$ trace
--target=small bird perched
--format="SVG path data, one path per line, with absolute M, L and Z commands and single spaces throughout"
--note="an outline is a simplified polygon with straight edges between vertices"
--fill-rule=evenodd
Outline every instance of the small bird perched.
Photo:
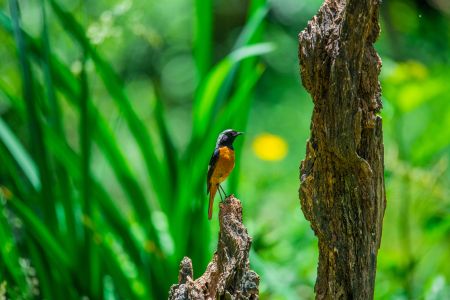
M 221 190 L 226 198 L 226 194 L 220 184 L 227 178 L 233 169 L 235 164 L 235 158 L 233 144 L 235 138 L 244 133 L 229 129 L 228 129 L 219 134 L 214 152 L 209 162 L 207 178 L 207 193 L 209 193 L 209 198 L 208 219 L 212 219 L 212 213 L 215 194 L 219 189 L 219 194 L 223 202 Z

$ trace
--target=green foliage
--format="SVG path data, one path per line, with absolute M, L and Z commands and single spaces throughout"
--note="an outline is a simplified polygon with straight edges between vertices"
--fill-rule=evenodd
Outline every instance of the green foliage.
M 204 270 L 214 251 L 217 234 L 217 218 L 207 222 L 205 182 L 207 165 L 218 133 L 228 127 L 247 132 L 236 144 L 237 166 L 227 182 L 226 191 L 237 194 L 243 202 L 244 220 L 253 239 L 251 266 L 261 275 L 261 299 L 312 299 L 317 265 L 317 241 L 298 207 L 298 165 L 304 154 L 305 141 L 308 137 L 312 103 L 299 81 L 296 36 L 321 5 L 321 0 L 277 1 L 251 0 L 248 5 L 238 1 L 146 1 L 112 0 L 83 2 L 59 0 L 27 1 L 10 0 L 0 2 L 0 158 L 0 299 L 79 299 L 86 296 L 92 299 L 165 299 L 170 285 L 176 282 L 179 262 L 183 256 L 191 256 L 197 277 Z M 377 46 L 383 61 L 381 80 L 383 91 L 387 206 L 377 272 L 376 299 L 447 299 L 450 292 L 449 254 L 450 210 L 450 116 L 448 11 L 435 0 L 432 7 L 419 1 L 395 1 L 382 3 L 382 33 Z M 256 141 L 266 133 L 274 134 L 287 144 L 287 155 L 272 161 L 259 157 Z
M 266 15 L 265 3 L 261 2 L 249 19 L 230 54 L 214 64 L 209 60 L 212 55 L 212 29 L 211 14 L 199 0 L 196 15 L 199 26 L 195 41 L 199 53 L 196 57 L 200 75 L 193 107 L 192 137 L 186 150 L 176 146 L 168 126 L 164 97 L 159 92 L 158 81 L 148 88 L 146 97 L 151 100 L 153 125 L 150 130 L 132 104 L 120 76 L 87 37 L 86 30 L 73 14 L 62 8 L 57 1 L 41 2 L 42 27 L 40 37 L 34 37 L 23 29 L 18 1 L 13 0 L 9 2 L 10 15 L 0 10 L 0 21 L 5 39 L 14 39 L 23 91 L 19 92 L 5 80 L 1 79 L 1 91 L 9 112 L 19 118 L 19 122 L 28 126 L 25 137 L 19 136 L 7 121 L 0 119 L 0 131 L 3 185 L 1 194 L 3 214 L 0 225 L 2 248 L 1 279 L 8 283 L 7 291 L 11 298 L 19 290 L 23 298 L 44 297 L 50 299 L 87 297 L 92 298 L 161 299 L 166 297 L 170 284 L 176 282 L 178 263 L 185 254 L 192 257 L 198 270 L 203 269 L 208 261 L 209 227 L 204 216 L 204 185 L 207 162 L 217 134 L 225 128 L 237 127 L 235 120 L 247 115 L 252 92 L 264 69 L 256 60 L 252 60 L 252 68 L 241 69 L 242 62 L 273 50 L 270 44 L 261 44 L 254 38 Z M 115 134 L 100 103 L 93 100 L 96 96 L 92 84 L 98 78 L 120 113 L 145 165 L 147 175 L 143 179 L 132 168 L 120 137 Z M 76 74 L 51 48 L 47 15 L 51 15 L 78 48 L 81 68 Z M 120 192 L 109 188 L 110 179 L 93 173 L 93 159 L 104 157 L 120 188 Z M 20 262 L 24 256 L 31 265 L 40 289 L 33 289 Z M 73 125 L 65 120 L 69 110 L 79 117 L 77 143 L 67 127 Z M 236 80 L 240 69 L 243 80 Z M 95 72 L 87 70 L 89 65 L 95 67 Z M 160 144 L 164 158 L 157 152 Z

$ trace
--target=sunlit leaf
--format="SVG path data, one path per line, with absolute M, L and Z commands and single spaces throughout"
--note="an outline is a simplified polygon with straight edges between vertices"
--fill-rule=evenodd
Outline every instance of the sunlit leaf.
M 10 153 L 15 159 L 17 163 L 21 168 L 23 172 L 27 177 L 30 182 L 36 190 L 40 190 L 40 182 L 35 163 L 31 158 L 23 146 L 13 133 L 9 128 L 5 122 L 0 118 L 0 139 L 1 141 L 9 151 Z

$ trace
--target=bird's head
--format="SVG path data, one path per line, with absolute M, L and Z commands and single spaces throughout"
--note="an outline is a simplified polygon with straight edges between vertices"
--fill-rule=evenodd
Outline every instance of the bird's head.
M 226 146 L 232 149 L 232 145 L 236 137 L 244 133 L 242 132 L 238 132 L 232 129 L 227 129 L 220 133 L 218 137 L 216 146 L 219 147 Z

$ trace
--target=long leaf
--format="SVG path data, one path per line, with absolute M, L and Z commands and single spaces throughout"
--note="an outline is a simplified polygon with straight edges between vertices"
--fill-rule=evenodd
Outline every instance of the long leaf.
M 31 210 L 20 200 L 13 196 L 8 202 L 17 214 L 20 219 L 25 223 L 30 232 L 33 236 L 40 244 L 45 245 L 47 251 L 51 253 L 56 263 L 55 265 L 58 265 L 62 268 L 71 269 L 71 262 L 66 254 L 66 251 L 53 236 L 53 234 L 47 229 L 46 225 L 39 220 Z
M 93 220 L 92 207 L 95 207 L 95 198 L 92 197 L 91 186 L 91 175 L 90 171 L 91 153 L 91 119 L 89 115 L 89 93 L 88 80 L 86 70 L 86 53 L 83 53 L 82 63 L 82 67 L 80 75 L 80 84 L 81 88 L 79 97 L 80 109 L 80 124 L 79 131 L 81 154 L 81 163 L 80 167 L 82 175 L 81 190 L 83 218 L 90 220 Z M 89 288 L 93 297 L 98 298 L 101 283 L 98 278 L 98 262 L 94 256 L 95 250 L 92 244 L 93 237 L 90 230 L 85 225 L 84 230 L 84 243 L 83 247 L 84 259 L 89 267 L 89 271 L 85 278 L 85 286 Z
M 123 84 L 119 77 L 109 64 L 105 61 L 92 45 L 87 38 L 82 27 L 77 22 L 72 15 L 64 11 L 54 0 L 50 0 L 51 5 L 60 21 L 67 30 L 88 52 L 94 63 L 97 71 L 106 88 L 123 114 L 128 126 L 136 141 L 144 158 L 149 177 L 153 187 L 160 199 L 166 199 L 170 189 L 167 171 L 159 161 L 155 152 L 152 140 L 145 128 L 145 124 L 141 121 L 136 113 L 133 109 L 127 96 L 124 89 Z
M 48 272 L 48 268 L 45 267 L 46 263 L 45 258 L 42 254 L 42 250 L 40 252 L 31 237 L 26 242 L 27 248 L 30 258 L 33 263 L 33 266 L 36 272 L 36 276 L 39 281 L 40 293 L 44 298 L 49 299 L 56 299 L 61 292 L 61 286 L 54 287 L 54 282 L 52 285 L 52 273 Z
M 99 180 L 95 178 L 91 178 L 92 182 L 92 196 L 97 200 L 102 212 L 102 216 L 106 219 L 113 232 L 120 236 L 129 247 L 130 253 L 136 262 L 140 262 L 140 256 L 141 248 L 136 243 L 130 231 L 130 225 L 124 218 L 123 214 L 119 212 L 116 205 Z M 50 131 L 46 133 L 47 142 L 50 146 L 49 150 L 60 163 L 62 163 L 65 168 L 69 173 L 71 177 L 78 185 L 82 185 L 82 173 L 80 167 L 82 158 L 70 148 L 65 141 L 62 140 L 54 133 Z
M 248 15 L 248 22 L 251 24 L 245 28 L 249 28 L 248 32 L 243 32 L 240 37 L 243 40 L 238 40 L 237 45 L 241 42 L 245 44 L 256 44 L 263 40 L 263 35 L 265 23 L 264 20 L 268 10 L 268 5 L 266 0 L 252 0 L 250 4 Z M 241 81 L 258 74 L 260 68 L 258 68 L 258 58 L 251 58 L 242 63 L 239 69 L 237 80 Z M 241 107 L 241 111 L 245 112 L 238 118 L 233 118 L 234 122 L 233 128 L 238 128 L 241 130 L 246 131 L 246 127 L 250 110 L 252 96 L 249 93 L 248 98 L 249 101 L 245 101 Z M 235 148 L 237 153 L 238 153 L 237 162 L 235 166 L 235 171 L 233 172 L 228 180 L 229 189 L 237 192 L 239 180 L 238 181 L 241 164 L 239 159 L 243 143 L 238 141 Z
M 99 179 L 92 177 L 91 179 L 92 197 L 97 200 L 103 213 L 103 216 L 110 222 L 108 222 L 112 227 L 124 240 L 127 244 L 136 246 L 133 251 L 135 259 L 139 261 L 138 247 L 136 241 L 132 241 L 133 236 L 130 233 L 130 225 L 125 220 L 123 214 L 118 211 L 117 206 L 106 191 L 106 189 L 101 183 Z M 78 185 L 82 185 L 83 179 L 83 173 L 79 167 L 82 163 L 82 158 L 74 150 L 70 148 L 66 141 L 49 129 L 46 132 L 46 142 L 49 146 L 49 150 L 52 154 L 64 167 L 69 173 L 71 177 Z M 126 166 L 114 165 L 113 167 L 123 171 Z M 99 118 L 94 115 L 91 119 L 95 119 L 98 124 L 103 122 L 98 122 Z M 155 234 L 154 232 L 149 236 L 155 238 Z M 158 245 L 158 240 L 153 242 Z M 87 108 L 92 111 L 93 107 Z M 110 141 L 113 139 L 105 139 Z M 153 228 L 149 230 L 152 232 Z
M 211 124 L 214 112 L 214 104 L 222 85 L 234 66 L 235 66 L 244 59 L 264 54 L 273 50 L 273 45 L 266 43 L 258 44 L 237 49 L 233 52 L 216 66 L 208 77 L 194 105 L 194 119 L 197 126 L 194 130 L 194 137 L 203 136 L 207 127 Z
M 134 234 L 132 233 L 130 224 L 125 221 L 122 214 L 118 212 L 115 204 L 102 186 L 93 177 L 92 186 L 92 195 L 98 202 L 104 218 L 106 219 L 111 231 L 116 233 L 124 242 L 127 247 L 128 252 L 136 265 L 141 266 L 146 271 L 154 270 L 158 274 L 167 274 L 160 268 L 166 268 L 160 259 L 158 252 L 160 252 L 159 240 L 149 240 L 142 242 L 136 240 Z M 57 161 L 63 165 L 73 179 L 75 183 L 81 184 L 82 180 L 82 175 L 80 167 L 81 163 L 81 159 L 67 144 L 65 140 L 57 134 L 49 127 L 43 127 L 46 131 L 46 144 L 50 146 L 48 149 L 51 154 Z M 143 261 L 144 242 L 153 244 L 156 252 L 150 252 L 150 256 L 152 263 Z M 164 277 L 158 276 L 153 276 L 155 281 L 154 286 L 161 286 L 161 279 L 164 283 Z M 13 105 L 15 104 L 14 99 L 10 99 Z M 149 235 L 155 237 L 156 233 Z M 151 220 L 151 216 L 147 219 Z M 98 123 L 98 118 L 94 118 L 96 119 Z
M 234 55 L 239 56 L 239 53 L 246 52 L 249 46 L 252 49 L 257 49 L 258 47 L 256 43 L 258 37 L 261 33 L 264 19 L 268 11 L 267 7 L 265 3 L 253 4 L 257 7 L 251 7 L 254 10 L 239 36 L 233 48 L 233 52 L 229 55 Z M 228 96 L 237 73 L 237 70 L 240 65 L 240 59 L 238 59 L 229 70 L 227 76 L 223 78 L 216 96 L 215 97 L 215 107 L 214 111 L 217 112 L 217 108 L 222 106 Z M 197 134 L 195 130 L 197 127 L 197 122 L 201 122 L 205 120 L 194 118 L 194 132 L 193 137 L 196 144 Z M 248 66 L 249 64 L 253 65 L 255 61 L 250 58 L 246 60 Z M 198 107 L 194 106 L 194 113 Z M 196 101 L 194 105 L 199 103 Z M 252 59 L 256 59 L 256 56 Z
M 20 254 L 16 245 L 16 241 L 11 233 L 13 229 L 7 221 L 6 214 L 4 217 L 0 217 L 0 240 L 2 241 L 2 245 L 0 248 L 0 254 L 2 259 L 5 264 L 7 269 L 11 275 L 16 285 L 20 288 L 23 293 L 29 292 L 29 287 L 26 281 L 24 273 L 23 273 L 19 263 Z M 6 191 L 6 187 L 0 187 L 0 204 L 1 206 L 5 205 L 1 202 L 7 201 L 3 198 L 8 196 L 4 193 L 10 193 L 10 191 Z M 7 211 L 3 207 L 4 215 Z
M 43 138 L 41 124 L 36 106 L 33 89 L 33 77 L 30 64 L 28 60 L 27 51 L 20 24 L 19 6 L 17 0 L 10 0 L 9 3 L 12 19 L 12 27 L 17 47 L 20 64 L 20 70 L 22 81 L 22 86 L 24 98 L 26 103 L 29 131 L 30 138 L 34 156 L 37 163 L 42 187 L 42 204 L 45 209 L 46 219 L 51 228 L 57 229 L 57 221 L 54 203 L 55 203 L 52 186 L 52 182 L 47 154 L 43 142 Z
M 1 117 L 0 119 L 0 140 L 5 146 L 16 161 L 20 166 L 28 180 L 36 190 L 40 190 L 41 185 L 36 166 L 34 162 L 18 139 L 5 123 Z
M 194 45 L 194 54 L 200 81 L 208 74 L 211 64 L 211 59 L 213 55 L 212 39 L 213 39 L 212 33 L 213 33 L 213 0 L 195 0 L 195 22 Z
M 159 202 L 166 214 L 173 212 L 176 202 L 176 195 L 178 194 L 179 178 L 178 167 L 179 169 L 179 158 L 169 131 L 166 118 L 166 113 L 160 91 L 158 86 L 154 83 L 155 89 L 155 104 L 153 117 L 156 121 L 159 138 L 163 146 L 167 167 L 169 174 L 171 188 L 170 189 L 170 197 L 166 198 Z
M 125 190 L 139 217 L 146 224 L 151 223 L 150 212 L 144 200 L 144 194 L 131 171 L 108 125 L 95 106 L 91 102 L 90 105 L 91 117 L 96 120 L 96 128 L 94 132 L 93 137 L 103 152 L 113 168 L 112 168 L 119 182 Z M 55 83 L 67 97 L 67 98 L 74 106 L 78 107 L 78 101 L 79 85 L 77 80 L 64 64 L 63 64 L 54 56 L 52 56 L 50 65 L 51 69 L 52 77 L 55 78 Z M 43 55 L 42 51 L 35 40 L 22 31 L 31 50 L 34 56 L 38 61 L 42 60 Z M 7 16 L 0 11 L 0 23 L 4 29 L 11 33 L 11 23 Z M 145 226 L 150 229 L 154 226 Z
M 162 286 L 164 279 L 161 275 L 166 274 L 167 266 L 167 262 L 161 258 L 161 248 L 158 236 L 152 224 L 148 230 L 150 239 L 143 241 L 138 239 L 133 232 L 131 224 L 124 220 L 123 215 L 119 213 L 115 203 L 112 200 L 98 179 L 92 177 L 92 195 L 98 202 L 100 211 L 107 221 L 108 226 L 112 232 L 114 232 L 122 239 L 127 248 L 128 253 L 133 260 L 134 264 L 141 267 L 145 272 L 160 274 L 159 276 L 151 277 L 154 286 L 158 287 Z M 50 145 L 50 150 L 55 157 L 64 165 L 76 182 L 80 183 L 82 180 L 82 175 L 79 166 L 81 163 L 81 159 L 65 142 L 60 140 L 57 135 L 50 131 L 45 134 L 50 139 L 46 142 Z M 144 250 L 144 244 L 150 244 L 154 246 L 149 250 Z M 144 222 L 139 221 L 142 227 L 147 226 Z M 153 222 L 151 216 L 148 216 L 149 222 Z M 149 257 L 141 255 L 145 252 Z M 149 278 L 146 282 L 150 282 Z
M 259 1 L 252 1 L 252 6 L 250 9 L 251 12 L 250 17 L 245 26 L 243 30 L 236 41 L 233 50 L 238 49 L 246 45 L 252 44 L 254 42 L 255 36 L 259 34 L 262 24 L 268 12 L 268 8 L 265 0 Z
M 61 109 L 57 98 L 53 78 L 51 72 L 51 64 L 52 50 L 50 46 L 50 41 L 48 29 L 46 6 L 45 0 L 41 0 L 42 27 L 41 34 L 42 46 L 40 47 L 42 50 L 42 60 L 40 61 L 40 65 L 43 72 L 43 79 L 48 107 L 49 114 L 48 119 L 49 125 L 54 128 L 57 133 L 62 137 L 64 136 L 61 113 Z M 73 197 L 70 188 L 70 183 L 67 172 L 62 168 L 60 164 L 56 163 L 55 166 L 55 170 L 57 174 L 58 184 L 55 188 L 57 192 L 57 198 L 61 200 L 63 207 L 67 230 L 70 236 L 76 237 L 76 228 L 75 213 L 73 209 Z M 66 240 L 70 249 L 75 249 L 76 238 Z M 30 40 L 23 34 L 25 40 Z

